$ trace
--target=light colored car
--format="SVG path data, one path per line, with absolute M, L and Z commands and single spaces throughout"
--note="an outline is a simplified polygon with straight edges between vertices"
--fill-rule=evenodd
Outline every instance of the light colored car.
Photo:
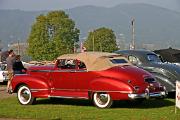
M 7 76 L 8 71 L 6 69 L 6 64 L 2 64 L 1 62 L 0 67 L 0 82 L 3 82 L 8 81 L 8 74 Z

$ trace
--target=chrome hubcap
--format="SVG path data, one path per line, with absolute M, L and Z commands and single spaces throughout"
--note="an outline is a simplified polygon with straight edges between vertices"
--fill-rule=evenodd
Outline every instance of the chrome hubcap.
M 26 89 L 23 89 L 20 93 L 20 97 L 23 102 L 27 102 L 30 98 L 30 91 Z
M 103 105 L 107 103 L 108 101 L 108 95 L 107 94 L 99 93 L 97 95 L 97 100 L 99 104 Z

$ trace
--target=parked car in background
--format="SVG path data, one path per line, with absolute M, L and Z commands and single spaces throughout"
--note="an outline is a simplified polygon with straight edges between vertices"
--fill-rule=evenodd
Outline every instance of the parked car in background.
M 171 48 L 167 48 L 169 49 L 165 49 L 155 50 L 154 52 L 162 57 L 163 61 L 166 62 L 178 64 L 180 64 L 180 50 Z
M 23 75 L 15 75 L 12 81 L 12 87 L 13 93 L 17 93 L 17 97 L 20 103 L 23 105 L 33 104 L 37 98 L 66 98 L 87 99 L 92 100 L 95 105 L 100 108 L 106 108 L 111 107 L 114 100 L 137 100 L 149 98 L 163 98 L 166 94 L 163 86 L 160 85 L 151 74 L 130 64 L 126 58 L 114 53 L 92 52 L 84 52 L 86 53 L 69 54 L 63 55 L 57 58 L 56 64 L 47 65 L 43 66 L 32 66 L 27 69 L 27 73 Z
M 171 48 L 166 49 L 156 50 L 154 52 L 160 56 L 163 62 L 166 62 L 170 64 L 175 64 L 179 66 L 180 66 L 180 50 Z
M 114 52 L 123 55 L 128 58 L 129 61 L 133 64 L 145 70 L 146 70 L 154 75 L 157 81 L 161 83 L 162 85 L 166 87 L 166 88 L 169 93 L 172 92 L 174 93 L 176 89 L 176 81 L 180 81 L 180 68 L 179 66 L 174 64 L 164 63 L 162 62 L 158 55 L 153 52 L 145 50 L 119 50 Z
M 3 63 L 0 63 L 0 82 L 4 82 L 8 81 L 9 77 L 8 79 L 8 73 L 7 75 L 8 71 L 7 72 L 6 67 L 7 65 Z

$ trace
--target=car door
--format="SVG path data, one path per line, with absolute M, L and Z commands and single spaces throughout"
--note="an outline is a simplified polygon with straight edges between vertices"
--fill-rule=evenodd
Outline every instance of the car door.
M 76 64 L 75 64 L 73 59 L 68 59 L 70 60 L 64 59 L 58 61 L 54 71 L 52 74 L 52 79 L 51 92 L 51 96 L 68 97 L 77 97 L 76 92 L 76 83 L 74 77 L 75 72 L 76 68 Z
M 88 98 L 88 95 L 89 85 L 92 75 L 90 75 L 91 73 L 92 72 L 88 72 L 86 66 L 82 61 L 76 60 L 77 65 L 76 70 L 74 74 L 74 79 L 76 84 L 75 88 L 76 90 L 76 94 L 81 98 Z

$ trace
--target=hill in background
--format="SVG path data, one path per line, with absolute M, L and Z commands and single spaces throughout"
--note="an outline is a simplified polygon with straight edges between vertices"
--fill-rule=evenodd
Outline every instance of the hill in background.
M 134 16 L 135 20 L 135 30 L 136 42 L 139 47 L 143 44 L 155 45 L 153 46 L 158 49 L 163 48 L 171 47 L 180 49 L 180 23 L 179 25 L 180 17 L 180 13 L 163 8 L 155 6 L 144 4 L 121 4 L 115 7 L 107 8 L 103 7 L 87 6 L 78 7 L 66 10 L 65 10 L 76 23 L 77 27 L 81 30 L 81 38 L 86 37 L 89 31 L 101 27 L 108 27 L 114 30 L 117 36 L 122 35 L 125 42 L 128 43 L 131 41 L 131 20 Z M 36 16 L 42 13 L 46 13 L 48 11 L 40 11 L 34 12 L 15 10 L 0 10 L 0 39 L 6 47 L 8 43 L 17 42 L 17 40 L 26 41 L 32 25 L 35 20 Z

